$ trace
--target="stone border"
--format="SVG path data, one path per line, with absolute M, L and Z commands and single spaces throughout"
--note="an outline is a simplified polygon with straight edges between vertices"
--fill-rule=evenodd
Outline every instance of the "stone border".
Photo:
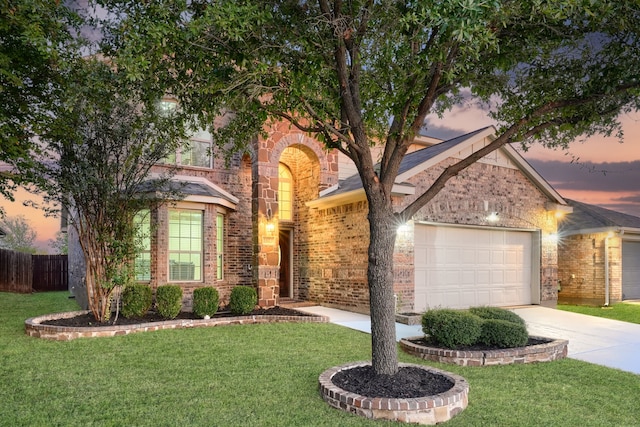
M 530 338 L 541 340 L 551 340 L 546 343 L 516 348 L 481 351 L 462 351 L 423 346 L 416 344 L 410 341 L 423 338 L 423 335 L 400 340 L 400 345 L 403 351 L 414 356 L 427 360 L 464 366 L 483 366 L 517 364 L 554 361 L 565 358 L 568 352 L 568 340 L 557 339 L 555 340 L 543 337 L 531 336 Z
M 422 314 L 416 313 L 396 313 L 395 316 L 396 322 L 412 326 L 415 325 L 420 325 L 422 318 Z
M 230 317 L 214 317 L 210 319 L 180 319 L 143 323 L 132 325 L 120 325 L 93 327 L 70 327 L 41 324 L 45 321 L 65 318 L 69 318 L 88 313 L 90 311 L 76 311 L 51 314 L 30 318 L 25 321 L 25 331 L 27 335 L 38 338 L 61 341 L 68 341 L 79 338 L 108 337 L 126 335 L 134 333 L 171 329 L 233 325 L 268 323 L 292 322 L 303 323 L 329 323 L 329 318 L 325 316 L 310 315 L 300 316 L 266 315 L 253 315 Z
M 371 362 L 354 362 L 326 370 L 319 377 L 320 392 L 324 400 L 334 408 L 371 419 L 381 419 L 427 425 L 431 425 L 447 421 L 464 410 L 468 404 L 468 397 L 469 385 L 465 379 L 460 376 L 434 368 L 415 364 L 400 363 L 399 367 L 414 367 L 422 369 L 434 374 L 443 375 L 455 383 L 450 390 L 436 395 L 416 398 L 391 398 L 369 397 L 350 392 L 335 385 L 332 381 L 333 376 L 341 371 L 368 365 Z

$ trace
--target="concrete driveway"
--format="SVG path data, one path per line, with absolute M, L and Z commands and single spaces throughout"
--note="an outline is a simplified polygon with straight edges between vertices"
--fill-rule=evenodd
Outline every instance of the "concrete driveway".
M 568 312 L 537 306 L 530 306 L 522 308 L 512 309 L 525 320 L 530 334 L 548 337 L 569 339 L 568 356 L 572 358 L 634 373 L 640 375 L 640 325 L 597 317 Z
M 525 320 L 530 334 L 553 338 L 569 339 L 568 352 L 568 357 L 633 373 L 640 374 L 640 325 L 568 312 L 537 306 L 525 306 L 511 309 Z M 371 329 L 369 316 L 320 306 L 297 308 L 300 310 L 329 317 L 330 322 L 368 333 Z M 412 326 L 396 323 L 396 331 L 397 339 L 413 336 L 422 335 L 421 326 L 417 325 Z

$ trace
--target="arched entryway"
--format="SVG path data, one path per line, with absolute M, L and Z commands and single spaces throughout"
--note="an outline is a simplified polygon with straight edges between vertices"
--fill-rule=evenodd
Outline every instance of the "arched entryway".
M 279 294 L 280 298 L 306 299 L 309 291 L 301 281 L 300 269 L 304 267 L 308 258 L 308 228 L 309 208 L 305 205 L 308 201 L 316 199 L 319 193 L 320 165 L 319 159 L 313 151 L 304 145 L 300 144 L 294 144 L 283 150 L 279 160 L 278 175 L 279 179 L 277 199 L 278 203 L 279 273 Z
M 276 305 L 281 297 L 299 300 L 308 299 L 309 275 L 308 261 L 310 208 L 306 207 L 307 202 L 316 199 L 321 191 L 337 184 L 338 178 L 337 150 L 326 151 L 321 143 L 294 129 L 287 122 L 277 122 L 272 125 L 265 138 L 258 138 L 253 142 L 254 152 L 252 168 L 253 194 L 252 202 L 254 246 L 252 272 L 258 291 L 258 304 L 265 307 Z M 289 184 L 288 197 L 279 186 L 281 179 Z M 286 171 L 281 178 L 282 165 Z

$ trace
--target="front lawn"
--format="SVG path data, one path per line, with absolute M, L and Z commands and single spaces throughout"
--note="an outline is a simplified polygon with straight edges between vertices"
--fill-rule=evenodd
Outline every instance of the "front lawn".
M 640 324 L 640 304 L 626 303 L 618 303 L 607 307 L 598 307 L 588 306 L 572 305 L 558 304 L 557 308 L 561 310 L 588 315 L 606 318 L 633 323 Z
M 317 380 L 320 373 L 331 366 L 370 358 L 370 335 L 331 324 L 266 324 L 162 331 L 111 338 L 81 339 L 69 342 L 53 342 L 27 337 L 24 333 L 24 320 L 35 315 L 77 309 L 65 292 L 28 295 L 0 294 L 0 426 L 325 426 L 379 426 L 404 424 L 366 420 L 331 408 L 319 397 Z M 640 393 L 640 376 L 568 359 L 546 364 L 469 368 L 431 363 L 427 364 L 462 375 L 471 383 L 469 407 L 446 426 L 636 426 L 640 413 L 637 397 Z M 400 360 L 417 364 L 420 360 L 401 353 Z

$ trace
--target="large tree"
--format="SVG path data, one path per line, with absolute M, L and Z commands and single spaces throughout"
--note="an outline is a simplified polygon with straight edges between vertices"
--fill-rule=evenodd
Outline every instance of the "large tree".
M 393 253 L 397 226 L 409 219 L 441 190 L 447 181 L 480 158 L 510 142 L 529 144 L 536 140 L 548 146 L 564 146 L 578 136 L 619 131 L 618 113 L 637 109 L 640 13 L 638 1 L 540 0 L 505 1 L 491 0 L 453 0 L 447 1 L 363 0 L 159 1 L 152 4 L 123 0 L 102 0 L 113 13 L 112 29 L 105 45 L 122 71 L 153 88 L 163 87 L 175 94 L 184 107 L 203 120 L 233 107 L 236 119 L 216 137 L 223 144 L 227 135 L 248 142 L 268 118 L 285 119 L 351 158 L 357 167 L 367 197 L 370 240 L 368 255 L 368 279 L 372 325 L 372 363 L 377 374 L 394 374 L 397 369 L 393 289 Z M 498 135 L 491 144 L 446 169 L 431 188 L 402 210 L 393 209 L 391 192 L 403 156 L 430 113 L 440 113 L 445 120 L 447 108 L 459 99 L 462 88 L 484 103 L 500 125 Z M 384 144 L 383 156 L 377 165 L 371 155 L 370 146 Z
M 34 147 L 34 137 L 38 123 L 48 116 L 65 83 L 63 72 L 66 62 L 79 54 L 79 39 L 73 37 L 81 21 L 78 16 L 62 2 L 45 0 L 13 0 L 0 3 L 0 96 L 2 100 L 0 104 L 0 161 L 11 166 L 0 171 L 0 194 L 12 200 L 12 191 L 16 183 L 24 181 L 31 159 L 30 152 Z M 15 167 L 19 167 L 22 173 L 17 175 Z
M 177 149 L 186 139 L 178 112 L 169 112 L 160 107 L 161 94 L 142 93 L 137 85 L 132 83 L 107 62 L 96 58 L 87 58 L 76 63 L 67 76 L 70 81 L 51 118 L 39 124 L 39 148 L 33 155 L 38 160 L 34 182 L 47 198 L 68 209 L 70 226 L 77 232 L 86 267 L 85 280 L 88 306 L 97 321 L 107 321 L 111 314 L 114 293 L 133 279 L 133 261 L 139 244 L 135 216 L 142 211 L 151 210 L 167 198 L 178 196 L 177 192 L 167 188 L 166 183 L 174 169 L 166 167 L 163 174 L 152 175 L 152 168 Z

